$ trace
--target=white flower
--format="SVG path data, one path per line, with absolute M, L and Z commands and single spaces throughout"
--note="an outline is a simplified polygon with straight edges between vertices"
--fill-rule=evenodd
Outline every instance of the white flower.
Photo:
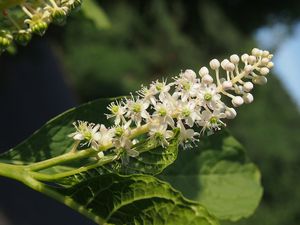
M 144 101 L 150 104 L 150 102 L 153 106 L 154 105 L 156 104 L 156 100 L 155 96 L 158 92 L 155 86 L 154 85 L 150 87 L 152 88 L 150 88 L 143 86 L 142 86 L 141 90 L 137 91 L 137 94 L 144 99 Z
M 212 134 L 214 130 L 220 130 L 221 126 L 226 126 L 226 124 L 220 120 L 223 118 L 226 118 L 226 114 L 221 112 L 219 111 L 221 110 L 214 110 L 213 112 L 206 110 L 204 110 L 201 114 L 201 119 L 202 120 L 198 121 L 198 125 L 202 127 L 201 132 L 199 133 L 203 133 L 208 130 L 208 134 Z
M 196 141 L 196 137 L 200 135 L 200 134 L 196 132 L 192 129 L 186 129 L 184 125 L 180 119 L 177 123 L 177 127 L 180 128 L 179 138 L 179 142 L 185 146 L 185 147 L 189 147 L 188 143 Z
M 127 112 L 125 116 L 135 123 L 137 125 L 135 126 L 140 126 L 142 119 L 149 119 L 149 112 L 148 114 L 147 109 L 149 106 L 149 102 L 146 102 L 141 99 L 134 100 L 134 98 L 130 99 L 127 99 L 126 105 L 127 109 Z
M 221 96 L 217 90 L 217 88 L 215 84 L 212 84 L 206 85 L 205 84 L 201 86 L 201 90 L 199 91 L 198 98 L 202 105 L 205 106 L 205 105 L 209 107 L 209 108 L 213 110 L 220 107 L 221 103 Z
M 74 122 L 73 124 L 76 130 L 77 131 L 73 133 L 68 136 L 71 137 L 75 140 L 77 141 L 81 141 L 86 140 L 94 149 L 98 149 L 98 146 L 97 139 L 99 135 L 99 130 L 100 126 L 99 124 L 89 123 L 85 121 L 76 121 L 78 122 Z
M 172 137 L 173 136 L 173 132 L 167 129 L 167 125 L 166 124 L 162 124 L 158 121 L 153 121 L 153 122 L 151 125 L 149 132 L 150 139 L 154 140 L 156 143 L 162 145 L 163 147 L 167 147 L 169 144 L 168 139 Z
M 126 122 L 124 116 L 125 112 L 126 114 L 126 109 L 121 103 L 116 101 L 117 102 L 113 102 L 106 108 L 112 113 L 110 114 L 106 114 L 107 118 L 115 118 L 114 123 L 116 124 L 114 125 L 119 125 L 121 121 L 122 122 L 124 123 Z
M 112 141 L 115 134 L 114 133 L 114 129 L 108 129 L 104 126 L 106 125 L 101 124 L 99 131 L 95 136 L 95 140 L 96 140 L 100 149 L 101 149 L 101 147 L 109 145 Z
M 165 101 L 162 103 L 157 103 L 154 107 L 155 112 L 153 113 L 152 117 L 155 121 L 155 119 L 159 119 L 160 121 L 160 123 L 164 123 L 171 126 L 172 127 L 174 127 L 174 120 L 172 116 L 173 115 L 175 110 L 172 104 L 171 103 L 170 105 L 171 101 Z
M 133 145 L 131 140 L 130 138 L 131 130 L 129 126 L 129 123 L 126 124 L 122 126 L 117 126 L 113 128 L 112 129 L 113 134 L 114 132 L 114 136 L 112 140 L 113 143 L 115 148 L 120 149 L 130 149 L 132 146 Z
M 173 95 L 174 96 L 180 96 L 182 101 L 186 102 L 189 98 L 194 97 L 197 95 L 200 86 L 199 81 L 200 80 L 196 78 L 196 74 L 194 71 L 190 70 L 186 70 L 185 72 L 180 74 L 179 77 L 175 78 L 175 82 L 174 83 L 176 86 L 176 90 Z
M 169 92 L 171 84 L 167 84 L 166 81 L 167 80 L 164 80 L 161 82 L 157 80 L 158 81 L 153 82 L 150 86 L 150 89 L 157 94 L 158 93 L 159 95 L 159 99 L 160 101 L 164 101 L 167 95 L 168 97 L 169 93 Z
M 188 102 L 180 102 L 179 107 L 180 113 L 178 117 L 179 120 L 183 119 L 185 122 L 189 127 L 193 127 L 196 120 L 200 120 L 201 116 L 200 115 L 200 107 L 196 104 L 197 100 L 191 100 Z

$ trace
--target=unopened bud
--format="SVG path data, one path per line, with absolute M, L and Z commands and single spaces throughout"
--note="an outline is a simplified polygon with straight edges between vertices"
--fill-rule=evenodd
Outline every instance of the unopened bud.
M 246 92 L 248 92 L 252 90 L 253 88 L 253 83 L 251 82 L 245 82 L 243 86 L 243 90 Z
M 253 95 L 250 93 L 246 93 L 243 97 L 245 103 L 248 104 L 252 103 L 254 99 Z
M 252 79 L 253 83 L 261 85 L 263 85 L 267 83 L 267 78 L 263 76 L 259 76 L 257 77 L 256 77 Z
M 238 64 L 239 60 L 240 60 L 238 55 L 234 54 L 230 56 L 230 61 L 235 64 Z
M 222 86 L 224 90 L 228 90 L 228 89 L 232 88 L 232 82 L 230 81 L 224 81 L 222 84 Z
M 202 77 L 210 73 L 209 72 L 209 71 L 207 67 L 201 67 L 199 71 L 199 75 Z
M 216 59 L 212 59 L 214 60 L 211 60 L 209 64 L 210 64 L 211 69 L 216 70 L 220 67 L 220 62 Z
M 244 102 L 243 98 L 240 96 L 235 96 L 232 100 L 232 102 L 233 106 L 237 107 L 242 105 Z
M 41 36 L 43 36 L 45 33 L 48 27 L 48 24 L 45 22 L 41 20 L 36 22 L 30 25 L 32 26 L 30 27 L 33 33 L 35 33 Z
M 206 84 L 209 84 L 213 83 L 213 78 L 209 75 L 207 74 L 202 77 L 202 82 Z
M 264 67 L 260 69 L 260 74 L 262 75 L 266 75 L 270 72 L 268 68 L 266 67 Z
M 14 39 L 16 42 L 17 43 L 24 46 L 28 44 L 31 39 L 32 36 L 30 32 L 26 30 L 22 30 L 18 31 L 15 35 L 14 33 Z
M 225 113 L 227 119 L 234 119 L 236 117 L 237 113 L 235 109 L 233 108 L 228 108 L 230 107 L 226 108 Z

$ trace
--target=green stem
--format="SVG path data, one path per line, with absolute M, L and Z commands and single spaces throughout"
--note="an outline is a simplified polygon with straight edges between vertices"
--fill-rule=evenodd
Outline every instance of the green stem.
M 84 149 L 86 150 L 76 151 L 72 151 L 62 155 L 46 160 L 32 164 L 27 166 L 27 168 L 33 171 L 40 170 L 54 166 L 60 164 L 66 163 L 71 161 L 85 158 L 90 157 L 97 155 L 98 152 L 93 149 Z
M 68 196 L 61 194 L 55 190 L 55 188 L 49 186 L 43 183 L 38 181 L 32 177 L 31 177 L 29 172 L 26 166 L 6 164 L 4 163 L 0 163 L 0 176 L 2 176 L 17 180 L 21 182 L 34 190 L 44 194 L 58 201 L 79 212 L 94 221 L 98 224 L 102 224 L 102 225 L 106 224 L 106 221 L 102 218 L 94 214 L 83 207 Z
M 33 178 L 34 178 L 41 181 L 47 181 L 49 182 L 61 179 L 65 177 L 71 176 L 79 173 L 87 171 L 91 169 L 96 168 L 100 166 L 104 165 L 113 161 L 119 157 L 116 155 L 114 156 L 109 156 L 101 158 L 100 160 L 95 163 L 80 167 L 80 168 L 72 170 L 65 172 L 54 174 L 48 174 L 36 172 L 29 172 Z
M 0 163 L 0 176 L 2 176 L 13 179 L 21 181 L 23 180 L 23 177 L 26 173 L 25 169 L 24 171 L 24 166 L 19 165 L 15 165 L 3 163 Z

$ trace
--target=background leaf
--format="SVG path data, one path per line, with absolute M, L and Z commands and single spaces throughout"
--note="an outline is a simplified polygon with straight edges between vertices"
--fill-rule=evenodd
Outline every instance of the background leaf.
M 256 166 L 247 159 L 243 147 L 226 131 L 216 132 L 213 136 L 203 137 L 198 147 L 194 149 L 188 150 L 181 153 L 176 162 L 164 171 L 160 178 L 169 182 L 176 188 L 180 190 L 185 196 L 198 201 L 205 206 L 211 212 L 220 219 L 225 220 L 230 220 L 234 221 L 251 215 L 257 207 L 260 201 L 262 194 L 262 188 L 260 184 L 260 173 Z
M 93 22 L 98 29 L 109 28 L 111 25 L 109 20 L 106 14 L 99 4 L 97 4 L 94 0 L 90 0 L 88 1 L 83 1 L 82 7 L 82 11 L 85 17 L 93 21 Z

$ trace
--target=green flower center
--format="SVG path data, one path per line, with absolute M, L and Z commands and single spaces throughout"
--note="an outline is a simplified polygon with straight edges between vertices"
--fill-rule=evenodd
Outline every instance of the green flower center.
M 160 108 L 158 112 L 160 116 L 166 116 L 167 113 L 165 109 L 163 108 L 161 108 L 161 110 Z
M 136 114 L 137 113 L 141 112 L 141 108 L 142 108 L 140 104 L 137 103 L 133 105 L 133 110 Z
M 212 99 L 212 95 L 209 93 L 205 93 L 204 98 L 206 101 L 210 101 Z
M 115 134 L 117 137 L 121 137 L 123 135 L 124 131 L 125 130 L 121 127 L 117 127 L 116 129 L 115 127 Z
M 163 83 L 157 83 L 156 86 L 157 91 L 161 91 L 163 88 Z
M 115 105 L 111 107 L 111 110 L 113 114 L 117 114 L 119 110 L 119 106 Z
M 218 120 L 216 116 L 215 118 L 214 116 L 210 118 L 210 123 L 213 124 L 217 124 Z
M 186 91 L 190 90 L 191 85 L 187 82 L 185 83 L 183 83 L 183 89 Z
M 183 116 L 186 117 L 190 116 L 191 112 L 189 109 L 184 109 L 182 113 Z

